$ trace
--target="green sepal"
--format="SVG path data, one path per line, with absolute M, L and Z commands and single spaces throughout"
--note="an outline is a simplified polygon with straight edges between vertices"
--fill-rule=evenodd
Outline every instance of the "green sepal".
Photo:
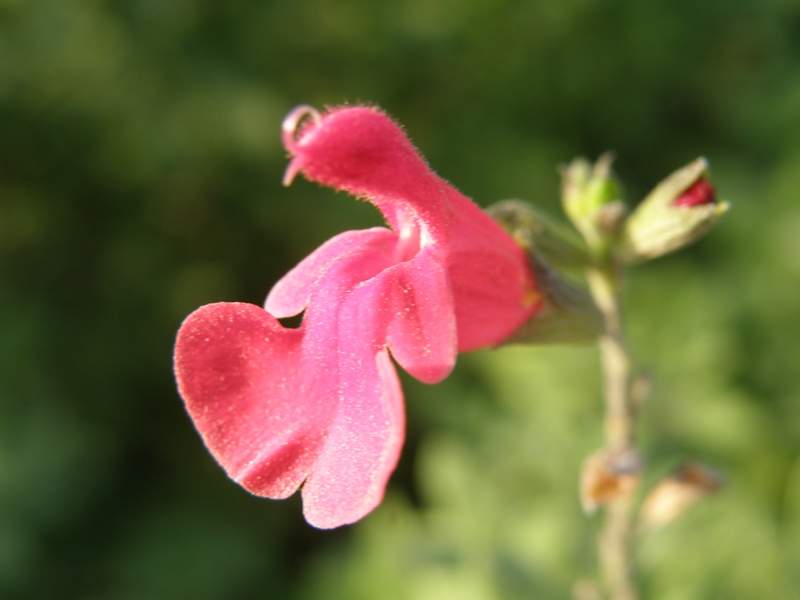
M 542 295 L 542 309 L 506 340 L 506 344 L 520 343 L 527 344 L 580 344 L 595 343 L 603 329 L 603 319 L 601 313 L 586 290 L 560 273 L 548 264 L 539 256 L 534 248 L 529 248 L 528 257 L 538 290 Z
M 585 244 L 578 233 L 567 224 L 559 222 L 543 211 L 524 201 L 515 199 L 501 201 L 488 207 L 486 212 L 508 232 L 523 247 L 527 250 L 535 247 L 541 257 L 553 266 L 569 269 L 584 268 L 590 264 L 590 257 Z

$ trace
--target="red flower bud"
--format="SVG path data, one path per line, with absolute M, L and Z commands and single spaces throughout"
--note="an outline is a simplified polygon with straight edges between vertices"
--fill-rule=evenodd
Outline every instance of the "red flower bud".
M 729 208 L 729 203 L 717 201 L 714 187 L 707 176 L 708 164 L 704 158 L 700 158 L 674 172 L 656 186 L 638 206 L 625 222 L 618 253 L 628 262 L 633 263 L 654 258 L 684 247 L 702 237 Z
M 680 196 L 673 201 L 672 205 L 675 207 L 681 207 L 690 208 L 702 205 L 711 204 L 715 203 L 715 191 L 713 186 L 707 178 L 701 178 L 684 191 Z

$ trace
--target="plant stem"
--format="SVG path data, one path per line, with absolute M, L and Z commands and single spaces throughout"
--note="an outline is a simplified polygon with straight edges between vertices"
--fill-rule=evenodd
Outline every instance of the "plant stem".
M 634 434 L 635 410 L 630 396 L 631 384 L 631 361 L 625 340 L 621 315 L 621 269 L 613 263 L 595 267 L 588 271 L 589 286 L 593 297 L 604 318 L 604 331 L 599 341 L 604 376 L 605 426 L 606 449 L 610 456 L 635 455 Z M 636 600 L 637 594 L 633 581 L 632 564 L 632 511 L 633 489 L 624 490 L 606 505 L 606 519 L 599 541 L 599 557 L 610 600 Z

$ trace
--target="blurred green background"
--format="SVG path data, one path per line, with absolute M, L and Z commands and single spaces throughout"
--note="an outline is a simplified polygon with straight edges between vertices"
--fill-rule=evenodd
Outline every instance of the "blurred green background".
M 432 388 L 407 379 L 408 443 L 383 505 L 358 525 L 327 533 L 305 525 L 298 498 L 276 503 L 251 497 L 228 480 L 207 454 L 182 409 L 171 374 L 171 347 L 181 319 L 201 304 L 223 300 L 261 303 L 272 283 L 332 234 L 381 222 L 373 208 L 299 180 L 286 190 L 279 185 L 286 162 L 278 133 L 282 116 L 297 103 L 377 102 L 401 122 L 438 172 L 482 205 L 508 197 L 526 198 L 557 211 L 557 164 L 613 149 L 629 201 L 637 202 L 663 175 L 703 153 L 709 158 L 718 190 L 734 207 L 712 234 L 692 249 L 634 270 L 628 289 L 630 332 L 636 356 L 655 373 L 655 391 L 643 414 L 642 441 L 654 479 L 688 456 L 716 465 L 725 475 L 727 488 L 676 523 L 642 539 L 637 559 L 645 599 L 800 599 L 800 21 L 797 0 L 271 0 L 0 0 L 0 598 L 97 600 L 248 599 L 329 600 L 568 599 L 573 582 L 595 571 L 594 537 L 599 521 L 581 516 L 576 490 L 580 462 L 601 443 L 598 360 L 595 348 L 506 349 L 463 356 L 453 377 Z

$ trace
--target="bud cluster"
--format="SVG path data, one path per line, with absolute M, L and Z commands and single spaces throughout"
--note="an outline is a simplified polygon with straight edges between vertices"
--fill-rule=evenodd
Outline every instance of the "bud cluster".
M 566 273 L 597 268 L 615 270 L 624 265 L 635 264 L 658 257 L 691 244 L 705 234 L 728 208 L 728 203 L 718 201 L 714 188 L 708 177 L 708 162 L 702 157 L 671 174 L 660 183 L 631 212 L 622 198 L 621 187 L 612 171 L 613 156 L 605 153 L 593 164 L 584 159 L 576 159 L 562 169 L 562 206 L 574 229 L 554 219 L 529 203 L 518 200 L 505 200 L 489 208 L 488 212 L 526 251 L 543 300 L 542 310 L 511 337 L 507 342 L 542 343 L 569 343 L 595 341 L 602 327 L 602 316 L 591 296 Z
M 582 581 L 575 589 L 575 598 L 594 600 L 601 597 L 632 600 L 636 595 L 632 574 L 633 532 L 651 532 L 675 520 L 702 499 L 718 492 L 723 482 L 716 470 L 695 461 L 688 462 L 643 491 L 646 462 L 636 443 L 638 410 L 649 394 L 650 376 L 636 368 L 626 341 L 622 306 L 625 268 L 685 247 L 702 237 L 730 207 L 719 200 L 708 176 L 708 162 L 702 157 L 667 176 L 632 211 L 622 199 L 621 188 L 611 170 L 612 157 L 606 153 L 593 164 L 581 158 L 562 168 L 562 206 L 574 229 L 565 227 L 526 203 L 509 199 L 488 210 L 525 251 L 541 302 L 538 313 L 511 336 L 507 342 L 537 343 L 598 342 L 604 375 L 605 445 L 585 460 L 581 471 L 579 500 L 587 515 L 603 509 L 606 521 L 600 534 L 599 553 L 607 595 L 603 596 L 596 585 Z M 575 272 L 581 272 L 586 285 L 581 285 Z
M 708 162 L 702 157 L 671 174 L 654 188 L 632 213 L 627 214 L 627 208 L 621 199 L 618 184 L 611 170 L 611 157 L 603 154 L 593 166 L 583 159 L 576 159 L 562 171 L 563 179 L 562 200 L 566 214 L 583 235 L 595 255 L 600 256 L 612 251 L 624 263 L 636 263 L 655 258 L 688 245 L 702 237 L 729 207 L 728 203 L 717 201 L 714 188 L 708 177 Z

